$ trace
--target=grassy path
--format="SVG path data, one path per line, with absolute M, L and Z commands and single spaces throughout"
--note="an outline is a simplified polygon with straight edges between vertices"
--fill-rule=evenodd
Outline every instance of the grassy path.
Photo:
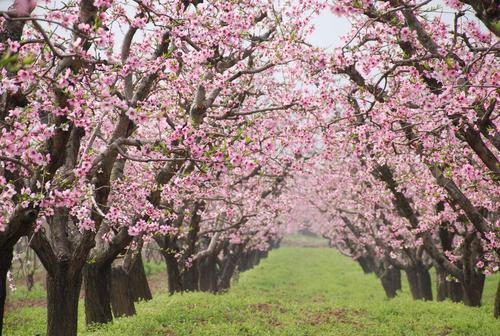
M 480 308 L 471 308 L 448 302 L 416 302 L 410 299 L 407 288 L 396 300 L 387 301 L 377 279 L 371 275 L 364 275 L 356 264 L 331 249 L 319 248 L 284 247 L 271 253 L 259 266 L 241 275 L 239 281 L 228 293 L 216 296 L 202 293 L 192 293 L 170 297 L 165 294 L 158 295 L 150 302 L 137 304 L 138 316 L 118 319 L 112 324 L 90 332 L 84 330 L 82 314 L 80 318 L 81 335 L 162 335 L 166 336 L 195 335 L 287 335 L 452 335 L 466 335 L 495 336 L 500 335 L 500 322 L 492 318 L 492 303 L 498 275 L 487 280 L 484 299 L 485 305 Z M 44 335 L 44 308 L 37 307 L 17 310 L 8 314 L 6 335 Z

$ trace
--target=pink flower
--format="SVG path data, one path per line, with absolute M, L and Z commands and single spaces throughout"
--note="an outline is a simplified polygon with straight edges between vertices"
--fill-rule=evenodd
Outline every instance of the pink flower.
M 411 30 L 407 27 L 403 27 L 400 32 L 401 40 L 405 42 L 408 42 L 411 38 Z
M 12 52 L 16 52 L 18 51 L 20 47 L 20 43 L 18 41 L 14 41 L 8 40 L 8 44 L 9 48 Z
M 333 14 L 337 16 L 343 16 L 341 15 L 345 14 L 345 10 L 341 7 L 343 6 L 337 5 L 332 6 L 332 10 L 331 8 Z

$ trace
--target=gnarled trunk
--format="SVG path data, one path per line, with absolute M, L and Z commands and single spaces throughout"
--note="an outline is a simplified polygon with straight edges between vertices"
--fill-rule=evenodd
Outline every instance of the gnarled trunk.
M 7 274 L 11 266 L 13 255 L 13 247 L 6 247 L 0 251 L 0 336 L 2 335 L 3 325 L 3 320 L 5 304 L 7 292 Z
M 121 265 L 119 266 L 113 266 L 111 272 L 111 301 L 113 313 L 114 317 L 129 316 L 134 315 L 136 312 L 130 284 L 129 277 L 127 273 Z
M 83 271 L 84 278 L 85 300 L 85 308 L 86 324 L 89 325 L 99 323 L 107 323 L 112 321 L 111 300 L 111 263 L 106 263 L 102 265 L 96 264 L 86 264 Z
M 69 262 L 59 262 L 50 273 L 47 274 L 47 309 L 48 317 L 47 336 L 77 336 L 78 303 L 82 280 L 81 272 L 70 271 Z

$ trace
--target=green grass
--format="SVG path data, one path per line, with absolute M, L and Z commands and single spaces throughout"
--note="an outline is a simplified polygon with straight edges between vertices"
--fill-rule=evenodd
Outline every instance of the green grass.
M 148 276 L 159 273 L 164 272 L 165 272 L 166 268 L 165 263 L 161 262 L 159 263 L 153 262 L 155 261 L 152 261 L 148 262 L 144 262 L 144 267 L 146 275 Z
M 172 296 L 161 294 L 151 301 L 137 304 L 137 316 L 117 319 L 112 324 L 99 327 L 92 331 L 85 331 L 83 314 L 80 315 L 79 330 L 81 335 L 161 335 L 166 336 L 179 335 L 291 335 L 451 335 L 499 335 L 500 323 L 492 317 L 492 304 L 499 275 L 488 278 L 484 296 L 484 307 L 472 308 L 449 302 L 416 302 L 410 298 L 406 286 L 398 298 L 389 301 L 385 297 L 378 280 L 372 275 L 364 275 L 358 265 L 329 248 L 284 247 L 274 251 L 254 269 L 240 275 L 239 280 L 228 293 L 217 295 L 194 293 Z M 7 325 L 6 336 L 45 334 L 45 312 L 43 308 L 23 308 L 7 314 Z

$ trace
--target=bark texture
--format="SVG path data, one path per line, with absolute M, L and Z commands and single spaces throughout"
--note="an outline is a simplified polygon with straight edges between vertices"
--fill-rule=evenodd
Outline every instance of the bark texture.
M 147 301 L 152 299 L 152 295 L 144 268 L 143 260 L 142 259 L 142 255 L 139 253 L 129 273 L 131 289 L 132 289 L 132 298 L 134 302 L 138 301 L 143 300 Z
M 128 274 L 125 271 L 121 266 L 113 266 L 111 272 L 111 303 L 114 317 L 131 316 L 135 314 L 136 312 L 133 298 Z
M 99 323 L 107 323 L 112 321 L 111 300 L 111 264 L 107 263 L 103 265 L 87 264 L 84 268 L 85 307 L 86 324 L 89 325 Z
M 47 301 L 48 321 L 47 332 L 48 336 L 77 336 L 78 303 L 82 280 L 81 272 L 71 272 L 67 263 L 59 263 L 57 268 L 52 272 L 48 273 L 47 278 Z

